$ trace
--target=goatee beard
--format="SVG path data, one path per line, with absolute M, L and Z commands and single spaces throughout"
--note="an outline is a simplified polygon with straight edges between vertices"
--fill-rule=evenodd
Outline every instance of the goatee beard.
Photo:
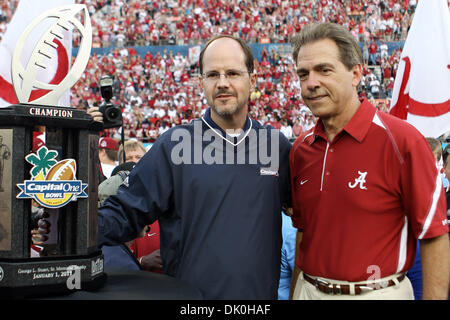
M 231 119 L 233 115 L 237 113 L 239 110 L 238 106 L 235 106 L 233 109 L 229 110 L 220 111 L 219 108 L 216 107 L 216 105 L 211 105 L 212 110 L 218 115 L 223 118 L 227 119 Z

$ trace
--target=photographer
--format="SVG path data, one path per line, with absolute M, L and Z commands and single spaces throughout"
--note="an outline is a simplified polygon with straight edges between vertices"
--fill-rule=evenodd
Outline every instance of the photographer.
M 93 119 L 93 121 L 101 122 L 103 126 L 103 129 L 118 127 L 122 127 L 123 123 L 122 113 L 120 107 L 112 103 L 111 100 L 113 96 L 113 87 L 114 81 L 112 76 L 105 75 L 100 78 L 99 83 L 100 90 L 104 103 L 98 107 L 94 106 L 88 109 L 87 112 Z M 101 173 L 99 181 L 101 182 L 110 177 L 111 172 L 118 163 L 116 163 L 117 157 L 117 149 L 118 145 L 116 140 L 106 137 L 99 140 L 99 156 L 101 164 Z M 123 144 L 124 140 L 123 129 L 122 131 L 121 144 Z
M 94 121 L 98 121 L 103 123 L 103 128 L 105 129 L 117 127 L 121 127 L 123 123 L 122 113 L 120 107 L 112 103 L 111 100 L 113 96 L 113 87 L 114 81 L 112 76 L 102 76 L 99 81 L 99 85 L 102 98 L 104 99 L 104 103 L 98 107 L 95 106 L 88 109 L 87 113 L 92 116 Z

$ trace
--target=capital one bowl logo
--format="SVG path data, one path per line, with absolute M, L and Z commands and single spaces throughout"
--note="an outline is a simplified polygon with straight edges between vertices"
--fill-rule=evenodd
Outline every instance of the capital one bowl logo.
M 12 80 L 19 103 L 29 103 L 56 106 L 61 95 L 77 82 L 81 76 L 88 62 L 92 43 L 92 29 L 88 11 L 86 6 L 81 4 L 73 4 L 59 7 L 46 11 L 28 25 L 18 40 L 12 59 Z M 24 44 L 29 40 L 31 32 L 40 24 L 49 19 L 53 22 L 42 35 L 32 51 L 27 63 L 22 65 Z M 75 27 L 82 36 L 77 57 L 69 71 L 69 57 L 63 45 L 65 35 L 69 34 Z M 57 65 L 55 77 L 48 83 L 39 79 L 42 73 L 49 73 L 49 65 Z M 82 14 L 83 23 L 77 18 L 77 14 Z
M 59 208 L 78 198 L 86 198 L 87 194 L 84 191 L 87 185 L 80 180 L 76 180 L 76 163 L 74 159 L 66 159 L 59 161 L 55 160 L 58 154 L 56 151 L 47 149 L 47 147 L 43 146 L 36 151 L 36 154 L 32 153 L 26 156 L 25 160 L 33 165 L 30 171 L 32 178 L 17 185 L 21 192 L 16 198 L 23 199 L 31 198 L 43 206 L 49 208 Z

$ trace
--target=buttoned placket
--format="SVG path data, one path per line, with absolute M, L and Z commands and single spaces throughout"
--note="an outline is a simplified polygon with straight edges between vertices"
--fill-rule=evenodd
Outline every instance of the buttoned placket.
M 327 164 L 330 160 L 330 156 L 334 153 L 336 146 L 336 138 L 331 144 L 327 139 L 327 143 L 325 151 L 324 158 L 322 166 L 321 182 L 320 189 L 321 193 L 323 191 L 325 183 L 327 182 L 327 178 L 331 175 L 330 171 L 326 168 L 328 168 Z
M 328 140 L 327 143 L 324 156 L 323 164 L 322 169 L 321 182 L 320 191 L 322 192 L 323 190 L 324 178 L 326 166 L 327 157 L 330 144 L 330 143 Z

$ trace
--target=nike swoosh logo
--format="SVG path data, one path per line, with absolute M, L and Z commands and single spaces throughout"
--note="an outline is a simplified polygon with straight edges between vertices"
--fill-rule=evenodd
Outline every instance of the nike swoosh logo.
M 150 234 L 146 235 L 149 237 L 150 237 L 157 234 L 158 233 L 152 233 Z
M 300 181 L 301 186 L 302 185 L 309 181 L 310 180 L 303 180 L 305 181 Z

